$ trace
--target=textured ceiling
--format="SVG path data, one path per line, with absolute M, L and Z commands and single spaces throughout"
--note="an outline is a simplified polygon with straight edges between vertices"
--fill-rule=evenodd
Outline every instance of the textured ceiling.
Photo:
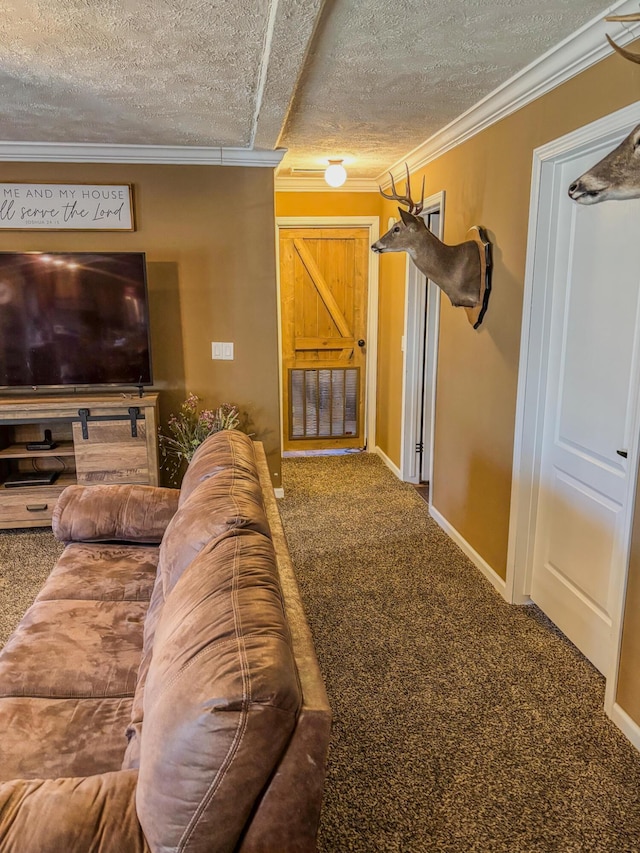
M 344 157 L 353 176 L 374 177 L 554 45 L 606 10 L 602 0 L 324 0 L 151 0 L 0 0 L 0 141 L 57 142 L 204 146 L 272 149 L 279 145 L 289 149 L 279 171 L 320 167 L 331 156 Z
M 337 1 L 326 6 L 280 143 L 290 150 L 279 170 L 285 175 L 290 167 L 303 167 L 316 157 L 319 162 L 328 156 L 342 156 L 354 176 L 375 176 L 455 118 L 543 53 L 603 11 L 602 0 L 423 0 L 419 2 L 367 0 Z

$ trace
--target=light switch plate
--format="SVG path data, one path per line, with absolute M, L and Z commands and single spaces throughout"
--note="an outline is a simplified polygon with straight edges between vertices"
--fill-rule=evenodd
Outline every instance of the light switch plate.
M 219 360 L 234 360 L 234 346 L 233 342 L 212 342 L 212 359 Z

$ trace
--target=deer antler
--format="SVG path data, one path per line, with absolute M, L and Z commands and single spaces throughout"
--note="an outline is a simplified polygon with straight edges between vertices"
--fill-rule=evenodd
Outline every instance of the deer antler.
M 411 197 L 410 178 L 408 164 L 405 163 L 406 173 L 406 182 L 405 195 L 401 196 L 396 189 L 393 176 L 390 171 L 392 194 L 386 194 L 379 185 L 379 191 L 384 198 L 398 202 L 407 205 L 409 212 L 417 216 L 422 211 L 424 204 L 424 199 L 425 179 L 423 175 L 421 200 L 419 204 L 415 204 Z
M 605 34 L 609 43 L 614 50 L 626 59 L 636 63 L 640 64 L 640 54 L 636 54 L 618 46 L 608 34 Z M 633 13 L 635 14 L 606 16 L 605 20 L 615 22 L 631 22 L 640 21 L 640 13 Z
M 640 20 L 640 13 L 634 13 L 626 15 L 613 15 L 605 17 L 605 21 L 620 22 L 636 22 Z

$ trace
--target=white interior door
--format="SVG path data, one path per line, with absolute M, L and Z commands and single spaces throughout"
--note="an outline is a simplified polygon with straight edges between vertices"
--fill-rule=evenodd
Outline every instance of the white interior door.
M 566 186 L 593 163 L 593 154 L 570 160 L 561 167 L 554 199 L 558 226 L 555 253 L 550 266 L 552 302 L 536 525 L 534 539 L 531 597 L 604 675 L 609 675 L 615 638 L 611 616 L 624 579 L 629 516 L 630 489 L 629 476 L 637 461 L 623 456 L 635 446 L 634 436 L 639 378 L 638 360 L 640 289 L 640 201 L 608 202 L 589 207 L 578 206 L 566 196 Z
M 434 421 L 440 301 L 440 289 L 420 272 L 407 257 L 407 277 L 405 307 L 403 390 L 403 419 L 401 457 L 401 477 L 404 481 L 414 483 L 430 483 L 432 492 Z M 442 240 L 444 193 L 438 193 L 423 202 L 427 209 L 421 214 L 430 230 Z

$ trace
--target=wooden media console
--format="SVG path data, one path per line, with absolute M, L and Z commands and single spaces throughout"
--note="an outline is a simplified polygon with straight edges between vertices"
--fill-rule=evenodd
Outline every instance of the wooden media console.
M 159 485 L 157 430 L 157 394 L 123 395 L 74 394 L 66 396 L 0 397 L 0 529 L 50 526 L 54 504 L 62 490 L 71 483 L 85 484 L 127 483 Z M 27 444 L 43 442 L 45 431 L 50 431 L 53 447 L 44 449 L 28 449 Z

